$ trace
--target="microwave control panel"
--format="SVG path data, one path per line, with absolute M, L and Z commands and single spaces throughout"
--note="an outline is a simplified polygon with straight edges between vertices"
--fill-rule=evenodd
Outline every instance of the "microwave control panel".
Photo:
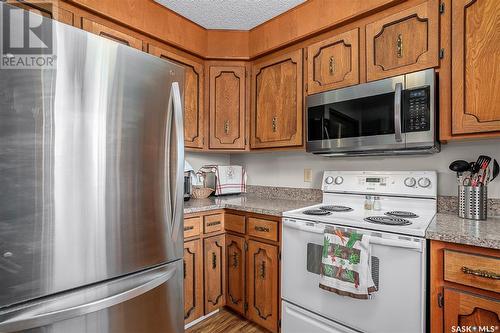
M 411 132 L 430 131 L 430 87 L 426 87 L 411 89 L 405 91 L 405 128 L 405 132 Z

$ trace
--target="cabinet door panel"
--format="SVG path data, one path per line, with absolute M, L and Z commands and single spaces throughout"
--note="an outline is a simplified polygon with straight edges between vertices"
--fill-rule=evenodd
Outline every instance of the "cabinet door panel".
M 266 328 L 276 333 L 278 326 L 278 296 L 278 281 L 279 277 L 278 268 L 278 250 L 276 246 L 254 241 L 249 241 L 248 250 L 248 315 L 249 319 Z
M 143 45 L 143 40 L 139 39 L 120 31 L 111 28 L 83 17 L 82 22 L 82 28 L 87 31 L 112 40 L 119 43 L 135 48 L 142 51 Z
M 225 249 L 224 242 L 225 234 L 204 239 L 204 257 L 205 279 L 204 283 L 205 289 L 205 315 L 225 305 L 225 297 L 224 274 L 223 263 L 225 255 Z
M 186 324 L 202 316 L 203 314 L 203 273 L 202 269 L 203 265 L 203 260 L 201 246 L 201 240 L 197 240 L 186 242 L 184 244 L 184 319 Z
M 186 148 L 204 148 L 204 142 L 203 129 L 204 125 L 203 98 L 203 87 L 204 77 L 202 64 L 174 53 L 149 44 L 149 53 L 178 64 L 184 67 L 185 71 L 185 76 L 183 100 L 184 110 L 184 143 Z
M 267 148 L 297 146 L 302 145 L 303 137 L 303 114 L 302 67 L 302 50 L 298 50 L 254 65 L 252 77 L 252 123 L 251 148 Z
M 231 67 L 217 66 L 215 67 L 210 67 L 210 93 L 210 140 L 209 147 L 215 149 L 245 149 L 245 67 Z
M 438 9 L 432 7 L 433 1 L 429 1 L 366 25 L 367 78 L 370 81 L 416 71 L 427 68 L 438 66 Z
M 500 19 L 500 0 L 453 0 L 452 5 L 452 50 L 451 54 L 452 62 L 452 128 L 453 134 L 475 133 L 495 131 L 500 131 L 500 79 Z
M 244 306 L 245 296 L 245 255 L 244 250 L 245 238 L 228 234 L 226 236 L 226 274 L 227 284 L 226 295 L 227 293 L 226 301 L 226 305 L 241 314 L 245 312 Z
M 457 290 L 449 289 L 445 288 L 444 313 L 444 332 L 457 332 L 456 327 L 470 327 L 469 329 L 475 326 L 484 327 L 500 327 L 500 301 L 489 298 L 485 298 Z
M 312 45 L 308 47 L 308 94 L 312 94 L 324 91 L 352 85 L 359 83 L 359 29 L 357 28 L 352 30 L 338 35 Z
M 69 25 L 74 25 L 75 18 L 74 13 L 65 9 L 60 7 L 59 4 L 39 1 L 40 2 L 30 2 L 19 0 L 8 0 L 7 3 L 9 4 L 37 14 Z

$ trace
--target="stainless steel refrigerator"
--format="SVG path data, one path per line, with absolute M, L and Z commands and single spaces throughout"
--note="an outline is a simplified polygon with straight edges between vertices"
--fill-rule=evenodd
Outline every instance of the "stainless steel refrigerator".
M 184 74 L 182 67 L 115 42 L 51 20 L 44 19 L 41 31 L 52 35 L 52 53 L 56 62 L 52 68 L 0 69 L 0 332 L 88 333 L 103 332 L 171 332 L 183 332 L 183 238 L 182 229 L 184 152 L 181 96 Z M 18 23 L 26 15 L 10 15 L 10 29 Z M 2 37 L 7 23 L 3 14 Z M 0 3 L 3 12 L 8 7 Z

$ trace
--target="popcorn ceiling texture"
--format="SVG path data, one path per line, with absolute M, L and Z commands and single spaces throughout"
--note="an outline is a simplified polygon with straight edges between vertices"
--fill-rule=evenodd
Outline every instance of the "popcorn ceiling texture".
M 158 3 L 176 12 L 182 16 L 208 29 L 249 30 L 258 25 L 306 1 L 304 0 L 154 0 Z

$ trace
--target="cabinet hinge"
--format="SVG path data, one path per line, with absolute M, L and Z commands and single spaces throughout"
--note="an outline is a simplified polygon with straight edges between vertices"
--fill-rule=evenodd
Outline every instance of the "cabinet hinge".
M 202 138 L 202 145 L 206 144 L 205 143 L 205 140 L 203 136 Z
M 444 54 L 445 52 L 444 48 L 441 48 L 439 51 L 439 58 L 442 59 L 444 58 Z
M 308 60 L 308 52 L 305 52 L 305 60 Z
M 246 312 L 248 309 L 248 304 L 246 301 L 244 304 L 244 311 Z
M 248 251 L 248 244 L 245 240 L 244 246 L 244 250 L 247 251 Z
M 439 6 L 439 10 L 440 14 L 443 14 L 445 11 L 445 3 L 443 2 L 441 2 Z
M 444 297 L 442 293 L 438 293 L 437 300 L 439 308 L 443 308 L 444 306 Z
M 282 254 L 281 256 L 281 251 L 279 251 L 278 256 L 278 257 L 281 262 Z
M 308 85 L 309 84 L 305 83 L 305 90 L 307 93 L 308 89 Z
M 281 320 L 282 319 L 278 320 L 278 325 L 280 329 L 281 327 Z

